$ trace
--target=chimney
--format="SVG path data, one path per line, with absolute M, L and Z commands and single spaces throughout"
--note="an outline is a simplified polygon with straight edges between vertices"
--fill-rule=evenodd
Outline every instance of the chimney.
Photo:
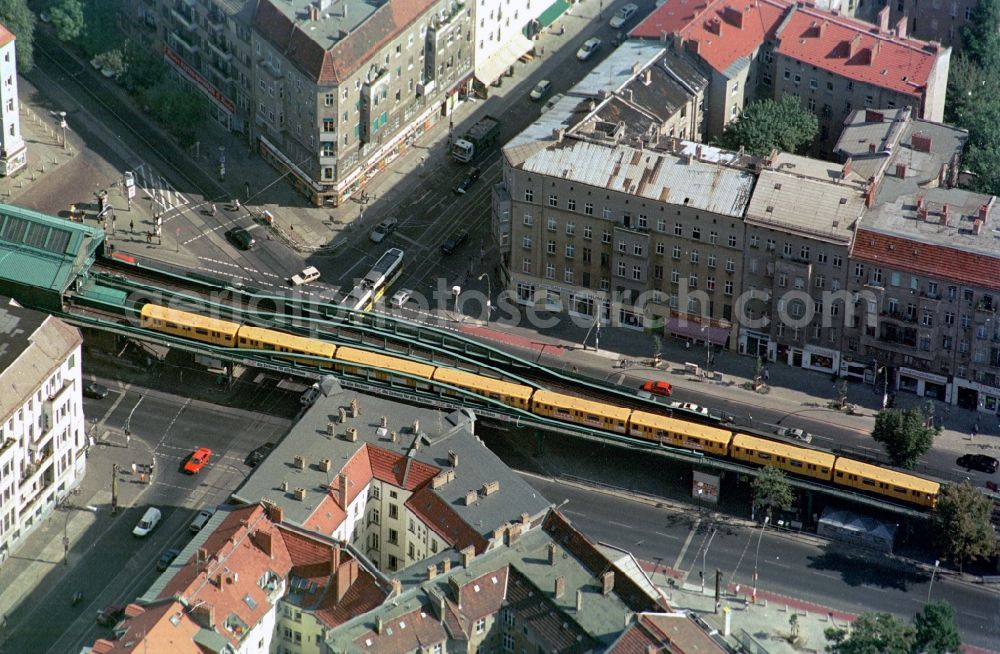
M 822 38 L 826 30 L 827 20 L 823 20 L 816 28 L 816 34 L 817 38 Z
M 383 632 L 384 624 L 382 616 L 376 616 L 376 626 L 375 630 L 377 634 L 381 635 Z
M 918 132 L 919 133 L 914 133 L 911 139 L 911 145 L 915 150 L 927 153 L 931 153 L 932 143 L 932 137 L 928 135 Z
M 381 428 L 386 428 L 387 426 L 387 416 L 384 415 L 380 417 L 380 423 L 379 423 Z
M 944 203 L 941 213 L 941 225 L 948 225 L 948 220 L 949 208 L 947 203 Z
M 928 215 L 928 210 L 926 206 L 918 206 L 918 219 L 922 221 L 927 221 Z
M 449 481 L 448 476 L 446 472 L 442 472 L 433 478 L 431 484 L 432 489 L 438 489 L 442 487 Z
M 556 143 L 561 143 L 564 137 L 565 129 L 561 127 L 553 128 L 552 135 Z
M 603 574 L 601 578 L 602 582 L 602 593 L 606 596 L 610 594 L 614 587 L 614 572 L 609 570 Z
M 448 457 L 449 465 L 454 468 L 457 467 L 459 459 L 457 453 L 452 450 L 448 450 Z
M 482 492 L 483 496 L 488 496 L 494 494 L 500 490 L 500 484 L 499 480 L 493 480 L 484 484 L 482 488 Z
M 632 64 L 631 71 L 631 75 L 635 76 L 638 75 L 638 74 L 640 70 L 640 66 L 638 62 L 636 62 Z
M 449 574 L 451 566 L 451 561 L 449 558 L 445 558 L 442 562 L 442 574 Z
M 198 563 L 206 563 L 209 559 L 207 548 L 202 547 L 197 549 L 197 559 L 196 559 Z M 259 532 L 263 535 L 266 535 L 267 539 L 267 545 L 266 549 L 262 544 L 261 548 L 269 552 L 270 548 L 270 532 Z
M 475 490 L 468 490 L 465 496 L 465 506 L 472 506 L 476 501 L 479 493 Z
M 309 17 L 309 21 L 317 21 L 319 17 L 319 10 L 317 6 L 313 5 L 309 5 L 308 9 Z
M 561 598 L 564 594 L 566 581 L 565 583 L 565 577 L 561 576 L 554 580 L 554 597 L 557 599 Z
M 390 440 L 392 443 L 396 443 L 398 439 L 398 435 L 396 430 L 392 430 L 390 433 Z
M 283 520 L 283 509 L 279 506 L 275 504 L 270 504 L 268 508 L 268 516 L 271 521 L 277 523 L 281 523 Z
M 576 610 L 577 612 L 581 611 L 582 607 L 583 597 L 583 592 L 581 588 L 576 591 Z
M 977 218 L 974 222 L 973 228 L 973 232 L 976 236 L 980 234 L 983 223 L 983 221 Z
M 360 408 L 357 398 L 351 400 L 350 409 L 350 416 L 353 418 L 357 418 L 360 414 Z
M 556 561 L 556 555 L 557 547 L 555 543 L 551 543 L 547 545 L 548 561 L 549 565 L 554 565 Z
M 214 629 L 216 625 L 214 619 L 214 605 L 203 603 L 194 607 L 191 611 L 194 617 L 194 621 L 205 629 Z
M 717 18 L 713 18 L 709 23 L 707 30 L 719 36 L 723 35 L 722 21 Z
M 461 549 L 460 554 L 462 558 L 462 565 L 464 568 L 468 568 L 475 557 L 475 547 L 471 545 Z
M 873 45 L 870 50 L 869 64 L 874 63 L 880 51 L 881 45 L 881 39 L 875 37 L 875 41 Z
M 347 418 L 347 413 L 345 408 L 341 406 L 338 409 L 338 421 L 341 423 L 345 423 Z
M 348 478 L 346 474 L 342 473 L 338 475 L 337 482 L 337 500 L 341 507 L 345 509 L 347 508 L 347 498 Z
M 306 489 L 302 487 L 295 488 L 294 494 L 297 500 L 304 501 L 306 497 Z
M 874 178 L 870 178 L 867 186 L 865 203 L 867 208 L 872 208 L 877 191 L 877 187 L 875 183 Z
M 903 16 L 897 21 L 895 30 L 897 37 L 902 38 L 907 38 L 907 30 L 908 20 L 906 16 Z
M 521 525 L 527 528 L 531 523 L 531 519 L 528 513 L 522 513 L 520 517 Z
M 296 468 L 304 470 L 306 467 L 306 459 L 302 456 L 298 455 L 294 457 L 294 464 Z
M 331 551 L 329 573 L 332 574 L 336 574 L 337 570 L 339 567 L 341 556 L 341 550 L 339 544 L 335 544 Z
M 420 433 L 420 424 L 419 420 L 414 420 L 411 427 L 411 433 L 416 434 Z
M 983 204 L 979 207 L 978 214 L 978 218 L 981 222 L 985 223 L 989 212 L 990 206 L 989 204 Z
M 647 86 L 651 84 L 651 68 L 647 68 L 643 73 L 643 84 Z
M 885 33 L 889 31 L 889 6 L 887 5 L 878 12 L 876 23 L 879 27 L 880 33 Z
M 341 601 L 356 580 L 358 575 L 358 562 L 356 558 L 351 557 L 346 561 L 340 563 L 335 575 L 336 602 Z
M 895 167 L 895 176 L 901 179 L 906 177 L 907 168 L 905 163 L 897 163 Z
M 427 568 L 427 579 L 430 580 L 434 579 L 437 575 L 437 565 L 428 565 Z
M 695 150 L 695 158 L 700 161 L 702 157 L 703 152 L 701 144 L 697 144 Z
M 879 123 L 884 122 L 884 113 L 875 110 L 866 109 L 865 118 L 865 122 L 868 123 L 878 122 Z
M 917 199 L 917 207 L 918 211 L 924 208 L 924 196 L 918 194 Z
M 878 146 L 874 143 L 870 143 L 869 146 L 869 154 L 873 154 L 876 153 L 877 147 Z
M 402 590 L 402 586 L 401 581 L 397 578 L 393 578 L 391 581 L 391 590 L 390 595 L 393 597 L 397 597 L 401 594 Z
M 319 469 L 324 472 L 330 472 L 332 465 L 332 461 L 328 458 L 324 458 L 319 461 Z M 332 423 L 329 424 L 332 426 Z
M 847 58 L 851 59 L 858 53 L 861 39 L 861 34 L 857 34 L 848 41 L 847 52 Z
M 850 173 L 852 169 L 852 164 L 853 162 L 851 157 L 849 157 L 844 163 L 842 168 L 841 179 L 846 179 Z
M 349 427 L 346 431 L 345 438 L 350 442 L 357 442 L 358 434 L 358 430 L 354 427 Z

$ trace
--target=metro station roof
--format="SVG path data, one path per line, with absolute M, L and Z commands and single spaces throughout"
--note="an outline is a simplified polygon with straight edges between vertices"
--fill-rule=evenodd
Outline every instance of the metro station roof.
M 13 205 L 0 204 L 0 293 L 18 296 L 17 289 L 28 287 L 61 293 L 69 287 L 75 277 L 93 263 L 96 251 L 104 239 L 103 230 Z

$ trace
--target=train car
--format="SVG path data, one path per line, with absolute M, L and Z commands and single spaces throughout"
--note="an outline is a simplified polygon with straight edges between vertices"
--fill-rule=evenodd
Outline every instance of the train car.
M 791 473 L 826 481 L 831 479 L 836 457 L 828 453 L 794 446 L 786 443 L 764 439 L 737 432 L 733 437 L 730 449 L 730 457 L 760 466 L 771 465 Z
M 430 379 L 435 371 L 435 366 L 411 361 L 401 357 L 395 357 L 355 348 L 342 346 L 337 349 L 335 357 L 335 368 L 349 374 L 364 375 L 368 367 L 376 367 L 404 373 L 414 376 Z M 374 379 L 389 380 L 390 374 L 376 371 L 372 373 Z M 414 386 L 418 385 L 414 380 L 399 378 L 404 384 Z
M 641 411 L 633 411 L 629 423 L 629 435 L 667 445 L 696 450 L 724 456 L 728 454 L 729 444 L 733 434 L 729 431 L 706 425 L 684 421 L 658 414 Z
M 505 381 L 457 369 L 444 367 L 438 367 L 433 374 L 433 379 L 457 387 L 473 391 L 484 396 L 501 401 L 510 406 L 522 409 L 529 409 L 530 398 L 535 389 L 524 385 Z
M 626 434 L 628 420 L 631 413 L 630 409 L 582 399 L 574 396 L 538 389 L 532 396 L 531 409 L 536 414 L 622 434 Z
M 935 507 L 940 487 L 938 483 L 911 475 L 864 463 L 847 458 L 839 457 L 834 467 L 833 483 L 890 497 L 929 508 Z
M 325 368 L 331 368 L 336 346 L 331 343 L 316 339 L 302 337 L 274 330 L 244 325 L 239 329 L 237 343 L 239 348 L 272 351 L 276 353 L 294 353 L 310 355 L 324 358 L 327 362 L 319 362 L 305 358 L 291 357 L 283 357 L 305 365 L 319 366 Z
M 240 324 L 208 317 L 198 314 L 147 303 L 140 310 L 140 323 L 143 328 L 150 329 L 163 333 L 226 347 L 235 347 Z

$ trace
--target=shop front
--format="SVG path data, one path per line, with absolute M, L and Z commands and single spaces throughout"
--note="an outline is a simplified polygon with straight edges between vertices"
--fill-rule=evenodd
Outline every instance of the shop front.
M 808 369 L 822 372 L 833 373 L 840 369 L 840 353 L 834 350 L 810 345 L 806 345 L 803 352 L 802 367 Z
M 951 403 L 949 390 L 948 377 L 904 367 L 899 369 L 898 376 L 898 389 L 902 391 L 911 392 L 917 395 Z

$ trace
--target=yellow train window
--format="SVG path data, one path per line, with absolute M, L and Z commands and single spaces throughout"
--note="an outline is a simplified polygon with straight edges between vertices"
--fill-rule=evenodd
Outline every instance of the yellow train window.
M 770 454 L 762 452 L 757 454 L 758 458 L 766 460 L 770 460 L 772 458 Z

